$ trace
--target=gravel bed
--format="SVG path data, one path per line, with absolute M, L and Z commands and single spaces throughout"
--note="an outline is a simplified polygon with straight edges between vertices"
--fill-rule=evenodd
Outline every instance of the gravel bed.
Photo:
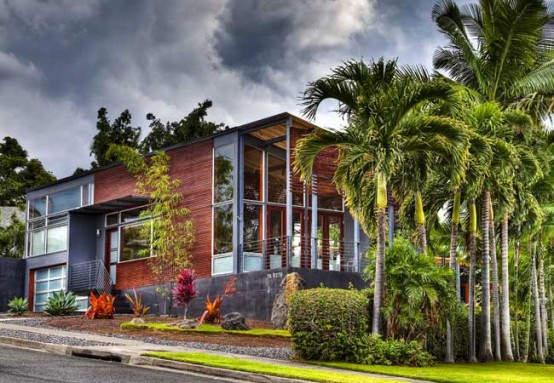
M 115 334 L 111 335 L 105 334 L 100 335 L 122 339 L 139 340 L 151 344 L 184 347 L 215 351 L 225 352 L 242 355 L 248 355 L 267 358 L 289 360 L 293 356 L 293 352 L 290 348 L 284 347 L 244 347 L 206 343 L 196 342 L 177 341 L 157 338 L 153 337 L 138 337 L 130 335 L 120 334 Z M 58 329 L 48 325 L 44 322 L 49 318 L 27 318 L 23 319 L 10 320 L 8 323 L 18 325 L 33 327 Z M 93 344 L 84 344 L 88 346 Z M 69 339 L 75 340 L 73 337 Z
M 5 329 L 0 329 L 0 336 L 15 338 L 44 343 L 58 344 L 74 346 L 106 346 L 115 345 L 115 343 L 110 343 L 84 340 L 76 338 L 50 335 L 46 334 L 15 330 Z

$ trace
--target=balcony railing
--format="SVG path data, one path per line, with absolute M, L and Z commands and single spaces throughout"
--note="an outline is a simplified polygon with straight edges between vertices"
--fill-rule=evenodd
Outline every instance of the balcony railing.
M 92 290 L 99 294 L 103 292 L 110 293 L 111 291 L 111 283 L 108 271 L 106 269 L 103 262 L 99 260 L 94 261 L 74 264 L 69 266 L 68 281 L 68 290 L 73 292 L 78 295 L 83 294 L 89 294 Z
M 305 236 L 296 236 L 290 237 L 282 236 L 265 239 L 245 242 L 240 250 L 242 271 L 246 272 L 251 271 L 273 269 L 287 267 L 308 268 L 333 271 L 352 272 L 362 272 L 368 263 L 365 256 L 367 250 L 359 243 L 348 241 L 335 241 L 327 239 L 321 239 Z M 315 255 L 311 250 L 315 248 Z

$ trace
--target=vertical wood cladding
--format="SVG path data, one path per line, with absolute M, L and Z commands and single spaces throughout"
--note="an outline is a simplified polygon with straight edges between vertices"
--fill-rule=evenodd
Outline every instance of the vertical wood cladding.
M 191 210 L 190 218 L 194 221 L 195 233 L 195 243 L 191 253 L 193 266 L 200 277 L 211 276 L 211 212 L 212 190 L 212 153 L 213 141 L 210 139 L 178 148 L 168 151 L 171 177 L 181 180 L 179 191 L 184 196 L 181 205 Z M 99 203 L 130 195 L 137 195 L 135 178 L 121 165 L 95 173 L 94 204 Z M 148 264 L 148 260 L 139 260 L 130 262 L 124 262 L 117 265 L 117 289 L 124 289 L 154 284 Z

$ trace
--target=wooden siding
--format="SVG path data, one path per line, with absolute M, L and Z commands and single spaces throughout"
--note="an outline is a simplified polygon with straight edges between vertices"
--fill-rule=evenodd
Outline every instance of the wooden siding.
M 207 140 L 168 151 L 170 158 L 170 174 L 181 181 L 179 192 L 183 194 L 182 206 L 189 208 L 191 212 L 190 218 L 194 221 L 195 233 L 195 244 L 192 250 L 192 264 L 200 277 L 211 276 L 211 233 L 212 229 L 211 220 L 212 184 L 212 154 L 213 140 Z M 130 195 L 137 195 L 135 178 L 127 172 L 125 166 L 121 165 L 116 167 L 103 170 L 95 173 L 94 203 L 99 203 Z M 136 260 L 138 261 L 120 263 L 117 267 L 117 289 L 124 289 L 154 284 L 148 264 L 148 260 Z

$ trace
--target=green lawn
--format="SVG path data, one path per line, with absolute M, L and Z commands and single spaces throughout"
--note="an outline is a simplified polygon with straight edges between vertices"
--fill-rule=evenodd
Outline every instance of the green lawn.
M 548 365 L 517 363 L 503 363 L 469 364 L 438 364 L 433 367 L 418 368 L 414 367 L 383 366 L 373 365 L 361 365 L 349 363 L 335 362 L 314 362 L 313 364 L 349 370 L 398 376 L 417 379 L 429 380 L 437 382 L 460 383 L 550 383 L 554 382 L 554 365 Z
M 255 373 L 294 379 L 299 379 L 316 382 L 333 383 L 401 383 L 395 380 L 371 378 L 345 373 L 332 373 L 325 371 L 319 371 L 298 367 L 279 366 L 269 363 L 254 362 L 241 359 L 218 356 L 202 353 L 193 353 L 181 352 L 177 353 L 167 352 L 149 352 L 142 355 L 164 359 L 190 363 L 239 371 Z
M 200 325 L 197 329 L 183 329 L 171 326 L 165 323 L 155 323 L 133 324 L 129 322 L 123 322 L 120 327 L 124 330 L 143 329 L 152 329 L 162 331 L 185 332 L 214 333 L 226 333 L 253 336 L 266 336 L 290 338 L 290 333 L 286 330 L 262 329 L 253 329 L 245 331 L 224 330 L 220 326 L 205 324 Z

